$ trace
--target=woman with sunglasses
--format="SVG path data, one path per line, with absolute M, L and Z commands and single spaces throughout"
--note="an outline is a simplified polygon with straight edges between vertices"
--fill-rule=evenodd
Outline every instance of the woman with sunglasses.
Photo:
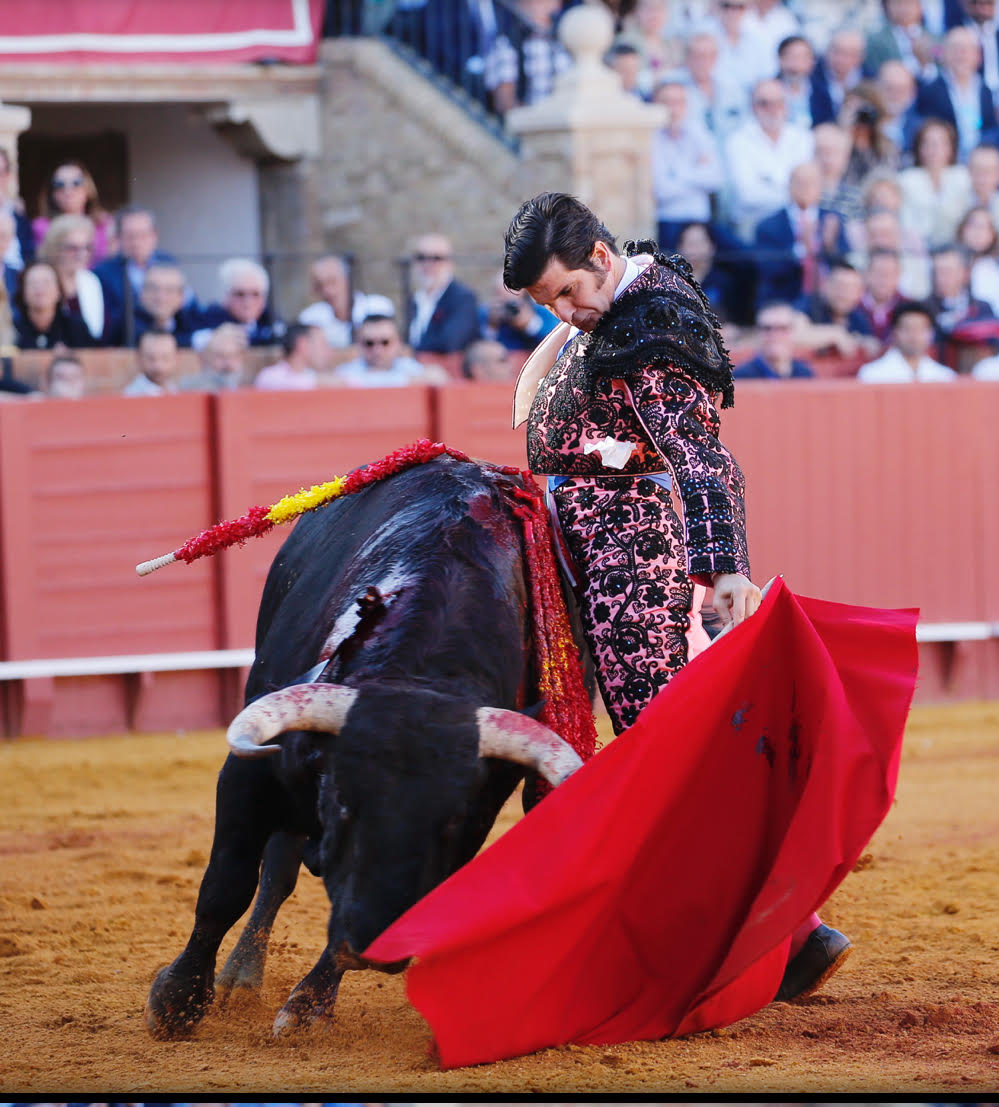
M 51 263 L 39 259 L 28 264 L 22 272 L 14 302 L 14 322 L 17 346 L 21 349 L 52 349 L 57 347 L 82 348 L 94 346 L 94 341 L 82 318 L 70 314 L 66 308 L 57 271 Z
M 96 343 L 107 344 L 110 315 L 107 309 L 103 287 L 99 279 L 89 268 L 94 246 L 95 230 L 92 222 L 86 215 L 64 214 L 53 219 L 39 249 L 39 257 L 51 263 L 58 275 L 66 310 L 84 323 Z
M 102 260 L 108 255 L 113 233 L 113 219 L 100 203 L 97 188 L 92 176 L 80 162 L 71 160 L 62 163 L 55 169 L 39 199 L 39 216 L 33 220 L 32 226 L 36 247 L 40 247 L 52 219 L 63 214 L 87 215 L 93 221 L 95 232 L 93 253 L 88 264 L 92 265 Z

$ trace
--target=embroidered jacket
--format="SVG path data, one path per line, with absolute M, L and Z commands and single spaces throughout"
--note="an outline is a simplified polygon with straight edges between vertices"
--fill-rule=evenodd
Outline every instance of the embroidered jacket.
M 745 529 L 744 478 L 739 465 L 718 439 L 720 420 L 711 395 L 718 390 L 730 401 L 730 364 L 709 316 L 696 309 L 678 281 L 675 269 L 656 263 L 649 265 L 615 303 L 592 335 L 580 334 L 570 341 L 539 387 L 528 418 L 528 459 L 531 470 L 538 474 L 612 476 L 670 471 L 684 508 L 688 572 L 700 583 L 708 583 L 712 572 L 738 572 L 750 576 Z M 622 467 L 609 467 L 594 446 L 606 438 L 633 445 Z

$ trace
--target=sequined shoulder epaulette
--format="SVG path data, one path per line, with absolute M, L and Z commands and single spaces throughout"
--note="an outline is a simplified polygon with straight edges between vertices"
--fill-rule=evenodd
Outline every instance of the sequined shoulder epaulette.
M 590 385 L 600 378 L 629 378 L 641 373 L 644 368 L 655 363 L 673 366 L 703 385 L 710 393 L 722 393 L 722 409 L 734 404 L 733 367 L 720 332 L 720 323 L 692 273 L 689 263 L 680 255 L 664 256 L 652 241 L 626 242 L 624 250 L 627 257 L 637 253 L 651 253 L 655 263 L 611 305 L 591 334 L 583 358 Z

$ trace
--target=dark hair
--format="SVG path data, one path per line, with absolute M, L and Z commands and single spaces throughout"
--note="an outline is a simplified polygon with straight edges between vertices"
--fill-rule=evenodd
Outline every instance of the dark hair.
M 165 336 L 169 337 L 176 342 L 176 335 L 171 331 L 158 327 L 151 327 L 140 334 L 137 341 L 137 347 L 141 347 L 143 343 L 147 338 Z
M 363 326 L 369 323 L 375 323 L 388 322 L 396 326 L 396 321 L 393 317 L 379 313 L 372 313 L 364 317 L 359 325 Z
M 777 49 L 777 54 L 779 58 L 790 46 L 801 42 L 810 48 L 814 56 L 814 48 L 809 40 L 803 36 L 798 34 L 790 34 L 782 39 L 779 43 Z
M 34 268 L 45 267 L 52 271 L 55 277 L 58 296 L 57 311 L 62 309 L 66 303 L 57 271 L 52 263 L 40 258 L 36 258 L 26 264 L 18 276 L 16 289 L 13 299 L 13 304 L 23 313 L 27 316 L 27 309 L 24 298 L 24 288 L 27 276 Z
M 924 301 L 904 300 L 895 306 L 890 315 L 891 326 L 894 328 L 902 317 L 909 314 L 921 314 L 930 322 L 931 326 L 935 326 L 935 318 L 929 306 Z
M 141 205 L 133 204 L 122 206 L 115 214 L 115 223 L 116 233 L 120 236 L 124 220 L 130 216 L 135 215 L 149 215 L 155 230 L 156 224 L 156 220 L 155 213 L 149 208 Z
M 536 283 L 552 260 L 557 259 L 568 269 L 598 269 L 590 258 L 597 240 L 604 242 L 615 255 L 619 253 L 615 239 L 589 208 L 572 195 L 547 191 L 523 203 L 511 221 L 504 239 L 505 252 L 503 279 L 507 288 L 517 291 Z
M 281 346 L 283 351 L 286 355 L 292 353 L 297 345 L 300 339 L 307 335 L 316 328 L 314 324 L 305 324 L 296 322 L 289 325 L 285 331 L 281 338 Z
M 912 141 L 912 147 L 914 158 L 914 166 L 922 167 L 921 157 L 919 147 L 927 131 L 934 127 L 943 128 L 948 137 L 951 147 L 950 164 L 956 164 L 959 147 L 957 132 L 955 126 L 946 120 L 931 116 L 924 119 L 918 128 Z

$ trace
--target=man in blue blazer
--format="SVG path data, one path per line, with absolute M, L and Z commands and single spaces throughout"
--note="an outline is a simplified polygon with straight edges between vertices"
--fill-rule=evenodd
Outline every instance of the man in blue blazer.
M 153 264 L 175 264 L 176 260 L 173 256 L 158 249 L 158 237 L 154 213 L 145 207 L 130 205 L 121 209 L 116 216 L 116 229 L 120 252 L 107 258 L 93 269 L 101 282 L 110 319 L 109 333 L 119 336 L 120 345 L 134 346 L 136 339 L 135 311 L 138 305 L 146 270 Z
M 430 233 L 417 238 L 412 255 L 412 278 L 414 291 L 408 303 L 409 343 L 414 350 L 443 354 L 459 352 L 480 336 L 480 321 L 478 300 L 475 292 L 455 279 L 452 247 L 449 239 L 442 234 Z
M 999 123 L 991 91 L 978 72 L 981 50 L 975 32 L 969 27 L 958 27 L 949 31 L 944 38 L 937 77 L 919 88 L 915 105 L 916 114 L 922 119 L 935 118 L 950 123 L 958 132 L 961 161 L 980 142 L 995 142 L 999 134 Z M 977 100 L 974 127 L 964 126 L 955 99 L 962 93 Z
M 821 173 L 816 162 L 806 162 L 794 168 L 789 181 L 790 203 L 762 220 L 757 226 L 755 237 L 755 252 L 758 266 L 757 305 L 776 300 L 795 302 L 805 292 L 815 292 L 820 274 L 834 261 L 847 253 L 848 247 L 841 217 L 835 212 L 819 207 L 822 186 Z

